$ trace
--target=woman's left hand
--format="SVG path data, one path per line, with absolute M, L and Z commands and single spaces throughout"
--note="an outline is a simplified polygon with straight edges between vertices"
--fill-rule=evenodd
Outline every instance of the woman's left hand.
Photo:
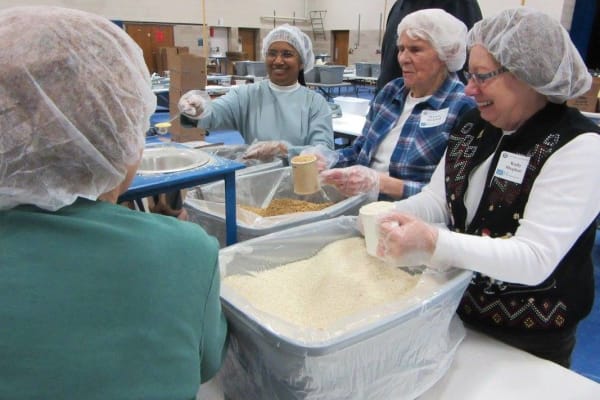
M 363 193 L 373 193 L 375 199 L 379 193 L 380 176 L 378 172 L 370 168 L 360 165 L 357 165 L 349 167 L 343 168 L 338 168 L 322 171 L 320 175 L 323 184 L 329 184 L 333 185 L 346 196 L 352 196 Z

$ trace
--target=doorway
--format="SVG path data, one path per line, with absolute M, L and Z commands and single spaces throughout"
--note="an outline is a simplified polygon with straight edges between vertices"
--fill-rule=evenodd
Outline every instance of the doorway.
M 332 31 L 333 41 L 333 55 L 332 60 L 333 64 L 338 65 L 348 65 L 349 41 L 349 33 L 348 29 L 343 31 Z
M 162 75 L 163 71 L 158 71 L 157 57 L 159 57 L 158 47 L 174 47 L 174 41 L 173 26 L 160 24 L 145 24 L 125 23 L 125 30 L 142 49 L 145 61 L 150 73 L 158 73 Z
M 238 36 L 241 42 L 242 46 L 242 52 L 247 54 L 247 60 L 253 61 L 257 61 L 257 49 L 256 51 L 257 43 L 258 29 L 248 28 L 238 28 Z

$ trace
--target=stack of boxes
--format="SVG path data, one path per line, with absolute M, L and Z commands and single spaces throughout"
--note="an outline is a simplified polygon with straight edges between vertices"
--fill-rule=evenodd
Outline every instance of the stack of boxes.
M 598 107 L 600 86 L 600 76 L 593 76 L 592 86 L 589 91 L 582 95 L 573 99 L 568 100 L 567 103 L 569 106 L 577 108 L 581 111 L 589 112 L 594 113 L 600 111 Z
M 164 76 L 166 71 L 169 71 L 168 58 L 181 54 L 189 53 L 189 47 L 159 47 L 158 51 L 155 55 L 156 67 L 159 74 Z
M 169 105 L 170 119 L 179 115 L 179 111 L 177 105 L 180 98 L 183 94 L 190 90 L 204 90 L 206 86 L 206 58 L 187 53 L 179 53 L 172 51 L 167 51 L 167 64 L 169 67 L 170 78 L 169 97 Z M 172 140 L 178 142 L 182 142 L 198 140 L 204 140 L 206 132 L 203 128 L 186 128 L 182 127 L 178 118 L 176 118 L 172 121 L 170 131 Z

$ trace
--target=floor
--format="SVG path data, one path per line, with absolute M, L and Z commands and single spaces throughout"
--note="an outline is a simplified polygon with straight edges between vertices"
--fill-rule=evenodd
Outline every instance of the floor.
M 600 383 L 600 298 L 600 228 L 596 234 L 595 245 L 593 252 L 594 269 L 596 293 L 595 302 L 592 311 L 589 316 L 580 323 L 577 334 L 577 341 L 573 356 L 572 369 L 577 372 Z

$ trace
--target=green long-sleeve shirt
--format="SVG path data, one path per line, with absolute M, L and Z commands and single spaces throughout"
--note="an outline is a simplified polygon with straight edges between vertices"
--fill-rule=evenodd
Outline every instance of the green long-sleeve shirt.
M 53 213 L 27 206 L 0 212 L 0 371 L 0 399 L 193 399 L 199 384 L 213 376 L 221 365 L 225 347 L 227 327 L 219 301 L 218 243 L 198 226 L 167 217 L 133 211 L 117 205 L 80 199 L 74 204 Z

